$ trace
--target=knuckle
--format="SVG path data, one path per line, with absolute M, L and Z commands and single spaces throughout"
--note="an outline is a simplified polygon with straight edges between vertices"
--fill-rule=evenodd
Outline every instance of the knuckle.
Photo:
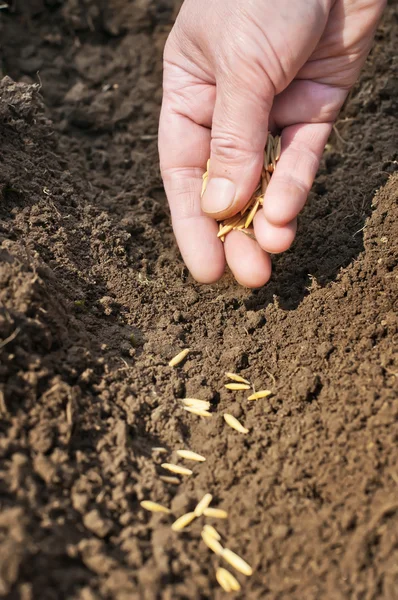
M 220 134 L 213 136 L 211 142 L 211 155 L 216 157 L 220 161 L 224 162 L 241 164 L 251 158 L 253 153 L 241 138 L 231 133 L 220 133 Z

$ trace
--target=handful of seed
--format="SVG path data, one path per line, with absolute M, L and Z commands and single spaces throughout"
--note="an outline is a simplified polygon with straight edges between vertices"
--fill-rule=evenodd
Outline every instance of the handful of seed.
M 281 139 L 279 135 L 274 136 L 269 132 L 264 153 L 264 163 L 260 181 L 253 195 L 244 208 L 237 214 L 229 218 L 219 222 L 219 228 L 218 237 L 224 242 L 225 236 L 233 230 L 238 230 L 255 239 L 251 225 L 254 218 L 257 212 L 263 204 L 265 193 L 280 156 L 281 148 Z M 201 195 L 203 196 L 207 186 L 209 168 L 210 164 L 210 159 L 207 163 L 207 169 L 203 176 L 202 190 Z

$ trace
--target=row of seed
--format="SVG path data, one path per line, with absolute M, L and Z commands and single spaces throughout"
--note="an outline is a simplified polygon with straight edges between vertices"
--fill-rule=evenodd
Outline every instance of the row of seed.
M 276 167 L 276 164 L 280 157 L 281 149 L 281 139 L 278 135 L 274 137 L 271 133 L 269 133 L 264 151 L 264 161 L 260 181 L 254 193 L 247 204 L 238 214 L 219 222 L 219 228 L 218 237 L 224 242 L 225 236 L 233 230 L 239 230 L 253 238 L 253 231 L 251 227 L 252 222 L 257 212 L 264 202 L 264 196 L 272 175 Z M 206 189 L 209 175 L 210 161 L 208 159 L 206 170 L 202 177 L 203 181 L 201 195 L 203 195 Z
M 209 549 L 222 558 L 238 571 L 247 576 L 252 574 L 252 568 L 243 559 L 220 543 L 221 537 L 213 526 L 205 524 L 201 533 L 202 539 Z M 179 517 L 171 526 L 172 530 L 176 532 L 183 530 L 200 516 L 224 519 L 228 516 L 227 512 L 221 509 L 211 507 L 212 495 L 208 493 L 203 497 L 194 510 Z M 201 417 L 208 418 L 212 417 L 210 402 L 194 398 L 184 398 L 182 402 L 184 410 Z M 240 591 L 240 584 L 230 572 L 220 566 L 216 572 L 216 578 L 221 587 L 227 592 Z M 234 382 L 225 384 L 226 389 L 233 391 L 246 390 L 252 389 L 249 381 L 234 373 L 226 372 L 226 377 Z M 233 415 L 225 413 L 223 416 L 226 423 L 232 428 L 240 433 L 246 434 L 250 431 L 242 425 Z M 174 474 L 188 476 L 192 474 L 192 470 L 172 463 L 162 463 L 161 467 Z M 171 510 L 162 505 L 145 499 L 140 506 L 149 511 L 170 514 Z M 207 461 L 205 457 L 192 451 L 183 449 L 176 452 L 178 456 L 184 459 L 199 462 Z M 188 355 L 191 349 L 187 348 L 180 352 L 169 362 L 169 366 L 174 367 L 181 363 Z M 248 400 L 252 401 L 267 397 L 272 394 L 270 390 L 262 390 L 249 395 Z M 161 477 L 166 483 L 180 484 L 180 479 L 172 477 Z M 168 451 L 164 448 L 153 448 L 158 451 Z

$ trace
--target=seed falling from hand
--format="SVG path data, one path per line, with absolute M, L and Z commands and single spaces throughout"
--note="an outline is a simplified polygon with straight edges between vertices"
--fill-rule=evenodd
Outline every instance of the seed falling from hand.
M 252 401 L 268 397 L 268 396 L 272 395 L 272 391 L 268 390 L 261 390 L 257 392 L 256 392 L 250 396 L 248 398 L 249 401 Z
M 180 531 L 186 528 L 196 517 L 195 513 L 194 512 L 190 512 L 185 514 L 180 517 L 173 523 L 171 527 L 173 531 Z
M 224 510 L 216 508 L 210 507 L 205 509 L 204 508 L 203 515 L 206 517 L 220 519 L 227 519 L 228 517 L 228 513 Z
M 190 348 L 186 348 L 179 353 L 173 358 L 171 359 L 169 363 L 168 363 L 170 367 L 174 367 L 181 363 L 187 356 L 189 353 L 191 349 Z
M 210 493 L 206 493 L 197 505 L 194 511 L 196 516 L 198 517 L 202 516 L 204 512 L 209 506 L 211 502 L 213 497 Z
M 249 390 L 250 388 L 250 384 L 238 383 L 227 383 L 226 385 L 225 383 L 225 388 L 229 390 L 236 391 L 245 390 Z
M 232 551 L 228 549 L 224 549 L 222 554 L 222 558 L 238 571 L 247 576 L 252 576 L 253 571 L 249 564 L 245 562 L 242 558 Z
M 170 509 L 167 508 L 162 505 L 155 502 L 149 501 L 145 500 L 147 501 L 144 501 L 140 502 L 141 507 L 148 511 L 156 513 L 160 513 L 169 514 L 171 513 Z
M 177 450 L 177 455 L 182 458 L 188 460 L 190 460 L 198 462 L 205 462 L 206 458 L 203 456 L 194 452 L 187 450 Z
M 240 591 L 241 588 L 239 583 L 235 577 L 231 573 L 225 569 L 221 567 L 219 567 L 216 572 L 216 577 L 217 581 L 224 591 L 228 593 L 232 591 Z
M 249 430 L 242 425 L 233 415 L 226 413 L 223 415 L 225 421 L 230 427 L 234 429 L 240 433 L 245 434 L 249 433 Z
M 231 372 L 226 372 L 225 375 L 227 378 L 239 383 L 244 383 L 242 384 L 250 385 L 250 382 L 246 379 L 239 375 Z
M 223 548 L 219 541 L 217 540 L 205 530 L 202 530 L 201 535 L 202 539 L 209 549 L 213 551 L 216 555 L 221 556 L 223 553 Z
M 188 476 L 188 475 L 192 475 L 193 471 L 189 469 L 178 465 L 167 463 L 162 463 L 161 467 L 171 472 L 176 474 Z

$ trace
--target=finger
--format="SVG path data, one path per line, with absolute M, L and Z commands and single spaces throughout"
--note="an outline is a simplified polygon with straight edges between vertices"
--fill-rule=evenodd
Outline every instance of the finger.
M 260 85 L 258 81 L 250 82 L 243 82 L 232 76 L 229 80 L 224 76 L 217 79 L 217 95 L 213 117 L 209 179 L 206 191 L 202 199 L 202 207 L 205 213 L 219 219 L 233 215 L 246 204 L 257 187 L 260 177 L 263 160 L 263 153 L 268 131 L 268 117 L 273 95 L 271 88 L 266 84 Z
M 235 230 L 229 233 L 225 239 L 225 252 L 228 264 L 237 281 L 243 286 L 251 288 L 257 288 L 263 286 L 270 279 L 272 267 L 269 255 L 260 248 L 256 241 L 252 239 L 243 233 Z
M 335 120 L 341 107 L 346 99 L 347 91 L 343 89 L 311 81 L 303 80 L 295 80 L 281 93 L 276 96 L 272 109 L 272 120 L 276 128 L 281 129 L 299 123 L 329 123 Z
M 224 272 L 225 264 L 223 245 L 217 237 L 218 228 L 216 222 L 201 211 L 200 196 L 202 184 L 202 177 L 209 152 L 210 138 L 210 131 L 174 109 L 173 102 L 166 97 L 162 108 L 159 129 L 159 150 L 162 175 L 171 213 L 173 228 L 180 251 L 184 261 L 194 278 L 201 283 L 211 283 L 219 279 Z
M 272 254 L 277 254 L 285 251 L 289 249 L 293 242 L 296 234 L 297 226 L 297 220 L 295 219 L 286 225 L 281 227 L 276 226 L 267 221 L 263 211 L 259 211 L 254 220 L 257 239 L 262 249 Z
M 284 226 L 292 222 L 304 206 L 318 168 L 320 159 L 332 127 L 332 123 L 320 123 L 316 124 L 300 124 L 289 126 L 282 131 L 282 149 L 280 158 L 265 195 L 263 209 L 264 216 L 269 223 L 279 227 Z M 255 234 L 261 246 L 265 243 L 261 236 L 261 230 L 257 231 L 255 224 Z

